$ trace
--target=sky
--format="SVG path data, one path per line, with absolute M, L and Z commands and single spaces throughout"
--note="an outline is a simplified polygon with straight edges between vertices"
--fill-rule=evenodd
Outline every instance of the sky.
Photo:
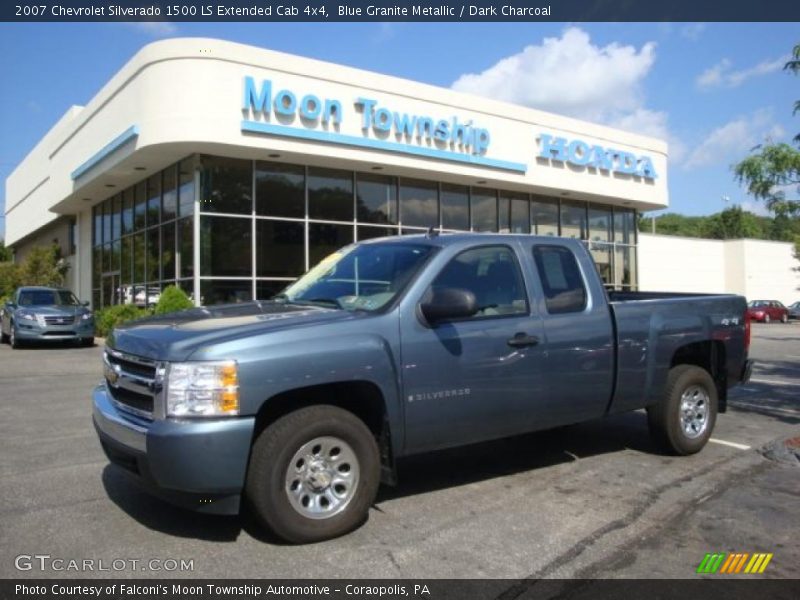
M 800 98 L 800 78 L 782 70 L 794 45 L 800 43 L 800 26 L 796 23 L 519 23 L 155 23 L 0 23 L 0 178 L 4 181 L 26 155 L 72 104 L 84 105 L 145 43 L 169 37 L 214 37 L 328 61 L 521 104 L 661 138 L 669 142 L 669 211 L 692 215 L 712 214 L 734 203 L 763 214 L 763 209 L 735 181 L 730 167 L 763 140 L 790 141 L 800 130 L 800 115 L 792 116 L 793 103 Z M 5 204 L 5 185 L 0 191 L 0 208 Z M 6 226 L 0 215 L 0 237 Z

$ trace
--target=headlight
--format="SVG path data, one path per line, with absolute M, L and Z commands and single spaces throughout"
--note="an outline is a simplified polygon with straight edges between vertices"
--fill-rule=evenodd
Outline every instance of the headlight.
M 92 313 L 86 313 L 82 315 L 81 316 L 81 320 L 88 320 L 92 318 L 93 317 Z
M 26 320 L 36 321 L 36 314 L 30 311 L 26 310 L 20 310 L 15 314 L 18 318 Z
M 167 368 L 166 387 L 166 415 L 174 417 L 211 416 L 234 416 L 239 414 L 239 392 L 237 366 L 235 361 L 222 361 L 220 362 L 194 362 L 169 364 Z

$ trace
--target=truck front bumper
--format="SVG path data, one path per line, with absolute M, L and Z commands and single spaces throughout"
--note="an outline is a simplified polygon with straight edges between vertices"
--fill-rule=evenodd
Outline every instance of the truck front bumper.
M 201 512 L 217 514 L 237 514 L 244 485 L 255 421 L 253 417 L 214 419 L 158 419 L 151 421 L 137 417 L 117 407 L 107 392 L 105 385 L 101 384 L 93 391 L 93 422 L 104 450 L 110 461 L 136 476 L 148 491 L 169 502 Z

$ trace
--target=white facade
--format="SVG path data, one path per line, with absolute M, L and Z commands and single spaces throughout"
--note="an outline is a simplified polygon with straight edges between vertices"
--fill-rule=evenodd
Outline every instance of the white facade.
M 645 291 L 667 291 L 709 293 L 733 293 L 742 295 L 751 300 L 759 299 L 780 301 L 787 305 L 800 300 L 800 262 L 794 256 L 792 243 L 748 239 L 732 240 L 713 240 L 646 234 L 639 233 L 639 289 Z
M 667 145 L 662 141 L 568 118 L 396 78 L 223 41 L 206 39 L 173 39 L 144 46 L 84 107 L 72 107 L 9 176 L 6 183 L 6 243 L 16 245 L 61 215 L 75 215 L 77 223 L 76 291 L 85 298 L 91 294 L 91 207 L 146 176 L 188 156 L 202 154 L 367 171 L 381 169 L 382 174 L 547 195 L 642 211 L 667 207 Z

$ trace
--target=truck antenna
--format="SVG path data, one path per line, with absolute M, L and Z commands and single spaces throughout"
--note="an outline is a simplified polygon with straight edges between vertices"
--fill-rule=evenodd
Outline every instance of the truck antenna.
M 425 236 L 429 238 L 438 237 L 439 233 L 433 226 L 430 226 Z

